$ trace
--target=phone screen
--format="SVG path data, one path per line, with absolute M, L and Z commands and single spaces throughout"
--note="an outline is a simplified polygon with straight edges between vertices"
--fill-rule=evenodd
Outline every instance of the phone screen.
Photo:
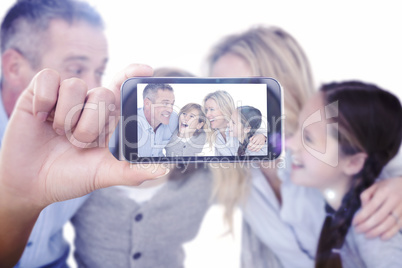
M 121 94 L 121 117 L 119 127 L 119 159 L 133 162 L 168 162 L 172 163 L 189 162 L 227 162 L 273 160 L 279 157 L 283 150 L 282 93 L 280 84 L 273 78 L 165 78 L 143 77 L 129 79 L 122 85 Z M 257 141 L 258 146 L 251 145 Z

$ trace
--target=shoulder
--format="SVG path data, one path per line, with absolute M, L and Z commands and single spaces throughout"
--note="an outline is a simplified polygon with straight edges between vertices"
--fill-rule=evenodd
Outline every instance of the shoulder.
M 400 233 L 396 234 L 395 236 L 388 240 L 383 240 L 379 237 L 375 238 L 367 238 L 364 233 L 358 233 L 353 226 L 351 227 L 347 235 L 346 239 L 347 249 L 349 252 L 345 253 L 350 257 L 350 253 L 354 253 L 352 256 L 358 255 L 362 262 L 365 263 L 366 267 L 402 267 L 402 258 L 400 258 L 402 251 L 402 234 Z

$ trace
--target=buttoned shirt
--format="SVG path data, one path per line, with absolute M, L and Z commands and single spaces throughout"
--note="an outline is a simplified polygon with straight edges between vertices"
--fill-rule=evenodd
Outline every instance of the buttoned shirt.
M 178 116 L 175 112 L 171 113 L 168 125 L 161 124 L 155 129 L 150 125 L 145 116 L 143 108 L 138 108 L 138 153 L 140 157 L 163 157 L 163 150 L 170 140 L 173 134 L 178 127 Z

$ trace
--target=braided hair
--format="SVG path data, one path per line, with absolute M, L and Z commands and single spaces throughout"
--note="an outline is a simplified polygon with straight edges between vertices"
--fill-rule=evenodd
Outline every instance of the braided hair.
M 247 134 L 244 140 L 240 145 L 238 149 L 237 154 L 239 156 L 244 156 L 250 139 L 260 127 L 262 119 L 261 118 L 262 116 L 261 111 L 251 106 L 242 106 L 237 108 L 237 110 L 241 119 L 241 123 L 244 129 L 250 127 L 250 131 Z
M 324 84 L 321 89 L 325 105 L 338 102 L 338 116 L 332 119 L 338 123 L 339 130 L 338 137 L 340 149 L 344 155 L 352 155 L 361 151 L 368 154 L 362 170 L 353 176 L 349 191 L 344 195 L 340 208 L 326 219 L 320 237 L 316 257 L 316 268 L 342 267 L 340 256 L 337 252 L 342 246 L 355 213 L 361 206 L 360 196 L 362 192 L 373 184 L 383 168 L 398 151 L 402 141 L 402 108 L 398 98 L 374 85 L 355 81 L 339 83 Z

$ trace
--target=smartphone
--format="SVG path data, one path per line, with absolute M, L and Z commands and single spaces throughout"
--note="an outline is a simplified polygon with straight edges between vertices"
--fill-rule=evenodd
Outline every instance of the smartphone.
M 255 77 L 251 78 L 211 78 L 140 77 L 127 79 L 121 87 L 121 116 L 118 134 L 118 159 L 134 163 L 143 162 L 170 163 L 214 162 L 269 161 L 277 159 L 283 152 L 283 94 L 279 82 L 272 78 Z M 250 145 L 253 138 L 258 138 L 260 144 L 258 148 L 251 149 Z

